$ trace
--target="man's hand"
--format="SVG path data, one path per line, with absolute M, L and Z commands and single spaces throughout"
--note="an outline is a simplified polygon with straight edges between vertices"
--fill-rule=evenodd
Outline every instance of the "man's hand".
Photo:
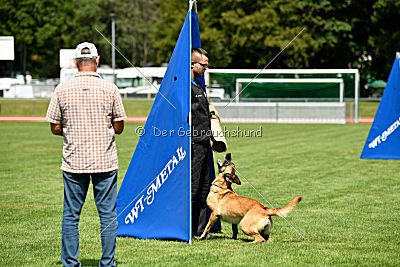
M 123 120 L 121 121 L 113 121 L 112 123 L 114 130 L 116 134 L 121 134 L 123 132 L 124 128 L 124 122 Z
M 62 124 L 58 124 L 50 123 L 51 132 L 55 135 L 58 135 L 62 136 L 63 135 Z

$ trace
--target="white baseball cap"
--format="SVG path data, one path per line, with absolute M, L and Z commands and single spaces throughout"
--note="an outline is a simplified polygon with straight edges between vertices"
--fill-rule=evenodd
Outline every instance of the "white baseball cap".
M 75 52 L 75 57 L 76 59 L 81 58 L 94 58 L 98 56 L 98 53 L 96 48 L 94 44 L 92 43 L 87 42 L 83 42 L 76 47 Z M 85 48 L 89 49 L 90 53 L 88 54 L 82 54 L 82 50 Z

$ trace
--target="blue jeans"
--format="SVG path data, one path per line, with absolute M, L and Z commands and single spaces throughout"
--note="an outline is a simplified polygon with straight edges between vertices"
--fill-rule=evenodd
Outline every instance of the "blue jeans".
M 86 198 L 91 176 L 93 185 L 94 197 L 100 218 L 101 228 L 102 256 L 98 266 L 116 266 L 114 258 L 116 244 L 117 222 L 116 206 L 117 188 L 117 170 L 104 173 L 80 174 L 63 172 L 64 190 L 64 197 L 62 227 L 62 241 L 61 262 L 66 266 L 82 266 L 78 260 L 79 252 L 79 230 L 78 226 L 81 210 Z

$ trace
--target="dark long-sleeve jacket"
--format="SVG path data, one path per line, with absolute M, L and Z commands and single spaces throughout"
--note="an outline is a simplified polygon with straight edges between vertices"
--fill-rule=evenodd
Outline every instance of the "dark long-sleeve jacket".
M 191 112 L 192 126 L 191 130 L 192 136 L 192 142 L 197 143 L 209 144 L 209 140 L 211 136 L 211 122 L 210 120 L 211 116 L 209 110 L 209 104 L 207 99 L 206 90 L 196 80 L 196 86 L 192 80 L 191 85 Z

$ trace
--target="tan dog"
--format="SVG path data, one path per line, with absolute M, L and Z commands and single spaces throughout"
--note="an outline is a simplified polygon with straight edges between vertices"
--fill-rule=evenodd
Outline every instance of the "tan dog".
M 235 173 L 234 165 L 231 161 L 231 154 L 227 153 L 224 164 L 218 159 L 219 174 L 212 183 L 210 192 L 207 198 L 207 204 L 212 211 L 207 225 L 200 239 L 205 239 L 210 229 L 219 218 L 224 221 L 232 223 L 233 239 L 237 239 L 238 230 L 237 226 L 239 223 L 243 232 L 255 239 L 252 243 L 264 242 L 262 241 L 272 242 L 269 236 L 272 226 L 271 216 L 285 216 L 302 200 L 301 196 L 295 198 L 283 208 L 271 209 L 256 200 L 240 196 L 231 187 L 232 183 L 241 184 L 241 182 Z

